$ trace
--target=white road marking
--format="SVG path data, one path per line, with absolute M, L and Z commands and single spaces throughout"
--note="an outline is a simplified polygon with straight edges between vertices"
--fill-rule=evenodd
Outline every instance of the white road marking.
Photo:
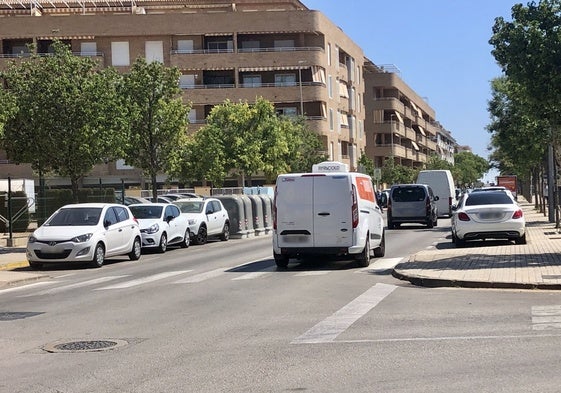
M 306 276 L 315 276 L 326 275 L 330 273 L 331 273 L 331 271 L 325 270 L 321 271 L 309 271 L 296 273 L 295 276 L 299 277 Z
M 291 342 L 295 344 L 326 343 L 334 341 L 336 337 L 342 333 L 360 318 L 377 305 L 394 290 L 397 286 L 378 283 L 329 317 L 317 324 L 305 333 Z
M 336 344 L 347 343 L 374 343 L 397 342 L 420 342 L 439 341 L 482 340 L 503 340 L 525 338 L 548 338 L 557 337 L 561 338 L 561 334 L 538 334 L 534 335 L 528 334 L 523 334 L 521 335 L 488 336 L 459 336 L 437 337 L 422 337 L 400 338 L 376 339 L 348 340 L 339 340 L 331 342 Z
M 113 285 L 95 289 L 96 290 L 100 290 L 121 289 L 128 288 L 163 279 L 192 271 L 190 270 L 185 270 L 181 271 L 174 271 L 161 273 L 134 280 L 128 281 L 121 283 Z
M 232 280 L 246 280 L 258 278 L 269 274 L 277 269 L 276 266 L 270 266 L 260 271 L 252 272 L 244 274 L 238 277 L 233 278 Z
M 178 281 L 172 282 L 175 284 L 196 283 L 201 282 L 208 279 L 217 277 L 225 273 L 226 270 L 229 270 L 229 268 L 221 268 L 203 273 L 198 274 Z
M 4 289 L 0 290 L 0 294 L 4 293 L 13 292 L 19 291 L 42 286 L 55 284 L 59 282 L 57 281 L 48 281 L 44 282 L 39 282 L 25 285 L 11 288 Z
M 89 285 L 93 285 L 121 278 L 128 277 L 128 275 L 123 275 L 121 276 L 108 276 L 90 280 L 82 282 L 76 283 L 54 288 L 48 289 L 31 294 L 20 296 L 22 297 L 26 297 L 46 295 L 62 292 L 71 289 L 80 287 L 84 287 Z
M 561 329 L 561 305 L 553 305 L 549 306 L 536 306 L 532 307 L 532 330 L 552 330 Z
M 397 264 L 403 260 L 403 257 L 398 257 L 396 258 L 386 258 L 378 259 L 368 267 L 357 270 L 356 273 L 371 272 L 377 272 L 389 270 L 394 268 Z

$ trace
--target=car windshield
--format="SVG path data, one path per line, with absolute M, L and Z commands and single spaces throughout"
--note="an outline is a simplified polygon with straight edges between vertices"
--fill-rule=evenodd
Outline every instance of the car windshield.
M 163 206 L 131 206 L 130 209 L 134 217 L 138 219 L 149 219 L 160 218 L 162 214 Z
M 504 192 L 487 191 L 489 192 L 478 192 L 470 193 L 467 198 L 465 202 L 465 206 L 484 205 L 507 204 L 514 204 L 514 201 Z
M 100 219 L 102 208 L 91 208 L 93 207 L 83 208 L 74 207 L 72 208 L 62 208 L 43 225 L 48 226 L 93 226 L 97 225 Z
M 395 189 L 394 189 L 392 197 L 395 202 L 404 202 L 423 201 L 425 197 L 425 190 L 421 187 L 400 187 Z
M 201 213 L 204 205 L 204 202 L 200 201 L 186 201 L 184 202 L 176 202 L 176 204 L 180 209 L 182 213 Z

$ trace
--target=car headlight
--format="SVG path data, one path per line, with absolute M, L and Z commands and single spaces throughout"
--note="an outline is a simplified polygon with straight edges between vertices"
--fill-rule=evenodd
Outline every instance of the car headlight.
M 157 233 L 159 230 L 159 225 L 156 223 L 155 223 L 145 230 L 145 233 L 150 234 Z
M 197 220 L 195 219 L 189 219 L 188 222 L 189 225 L 195 225 L 197 222 Z
M 85 234 L 77 236 L 71 239 L 72 242 L 76 243 L 80 243 L 87 242 L 93 235 L 93 233 L 87 233 L 89 234 Z

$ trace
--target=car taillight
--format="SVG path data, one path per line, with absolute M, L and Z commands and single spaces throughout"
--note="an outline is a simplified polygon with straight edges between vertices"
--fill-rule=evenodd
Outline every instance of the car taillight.
M 353 183 L 352 190 L 352 227 L 355 228 L 358 226 L 359 220 L 358 204 L 356 190 L 355 186 Z
M 430 197 L 427 196 L 426 199 L 426 210 L 427 214 L 430 214 L 431 210 L 431 206 Z
M 458 219 L 461 221 L 470 221 L 470 220 L 469 216 L 465 213 L 464 212 L 460 212 L 458 215 Z
M 520 209 L 516 211 L 515 211 L 512 217 L 512 219 L 518 219 L 523 217 L 523 213 L 521 209 Z

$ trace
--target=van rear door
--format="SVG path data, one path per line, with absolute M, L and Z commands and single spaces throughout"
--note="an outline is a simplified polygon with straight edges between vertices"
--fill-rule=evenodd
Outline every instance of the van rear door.
M 352 185 L 350 176 L 344 174 L 334 175 L 317 176 L 313 176 L 314 182 L 314 204 L 313 208 L 314 230 L 314 247 L 351 247 L 353 237 L 352 218 Z

